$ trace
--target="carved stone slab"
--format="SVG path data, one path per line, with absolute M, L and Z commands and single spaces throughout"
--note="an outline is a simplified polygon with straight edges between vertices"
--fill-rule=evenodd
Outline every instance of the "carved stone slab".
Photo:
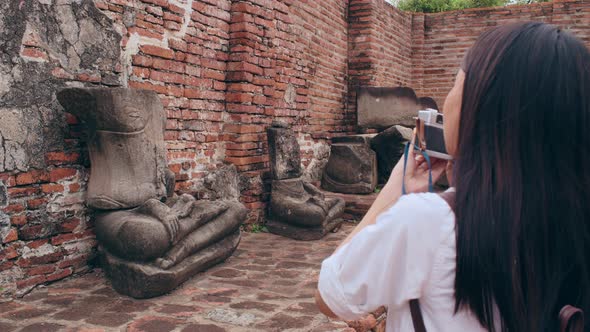
M 363 128 L 387 128 L 393 125 L 413 126 L 415 122 L 414 117 L 416 117 L 419 109 L 418 100 L 414 91 L 408 87 L 397 87 L 393 88 L 379 87 L 367 87 L 359 89 L 357 96 L 357 117 L 358 125 Z

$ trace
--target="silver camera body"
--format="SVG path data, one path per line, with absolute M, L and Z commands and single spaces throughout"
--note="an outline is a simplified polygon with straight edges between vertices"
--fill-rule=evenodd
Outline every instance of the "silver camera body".
M 452 160 L 452 158 L 447 152 L 444 139 L 443 125 L 444 115 L 433 109 L 426 109 L 418 111 L 418 116 L 416 119 L 415 143 L 414 148 L 424 152 L 430 157 L 448 160 Z

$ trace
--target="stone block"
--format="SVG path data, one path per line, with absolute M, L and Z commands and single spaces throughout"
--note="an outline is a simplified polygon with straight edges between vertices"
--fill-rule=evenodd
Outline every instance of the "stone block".
M 158 266 L 150 264 L 141 264 L 125 260 L 111 254 L 107 250 L 102 249 L 101 261 L 112 282 L 113 288 L 122 294 L 141 299 L 155 297 L 170 292 L 189 278 L 223 261 L 230 256 L 238 246 L 240 239 L 239 229 L 231 235 L 212 245 L 186 258 L 179 264 L 169 269 L 163 269 Z
M 415 122 L 415 118 L 420 107 L 415 93 L 410 87 L 397 87 L 393 88 L 385 87 L 367 87 L 360 88 L 357 94 L 357 117 L 358 125 L 363 128 L 379 128 L 377 129 L 387 128 L 393 125 L 413 126 Z
M 378 169 L 378 179 L 379 183 L 386 183 L 393 169 L 403 154 L 406 142 L 412 139 L 413 130 L 402 126 L 396 125 L 385 130 L 374 137 L 371 141 L 370 146 L 376 153 Z
M 377 184 L 377 157 L 374 151 L 370 148 L 369 144 L 370 140 L 373 135 L 359 135 L 355 136 L 340 137 L 333 140 L 330 157 L 324 171 L 322 179 L 322 188 L 328 191 L 341 193 L 358 194 L 368 194 L 373 192 Z

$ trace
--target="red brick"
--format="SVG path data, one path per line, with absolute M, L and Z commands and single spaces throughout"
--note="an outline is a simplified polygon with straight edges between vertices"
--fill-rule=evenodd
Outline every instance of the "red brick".
M 57 168 L 50 171 L 49 176 L 51 182 L 56 182 L 63 179 L 69 179 L 73 177 L 77 174 L 77 170 L 76 169 L 68 168 Z
M 170 60 L 158 59 L 154 59 L 152 66 L 153 68 L 157 69 L 161 69 L 180 73 L 184 73 L 186 65 L 183 63 L 175 61 Z
M 253 75 L 250 73 L 239 71 L 235 72 L 228 72 L 227 75 L 227 81 L 232 82 L 252 82 L 253 80 Z
M 2 243 L 9 243 L 17 240 L 18 238 L 18 234 L 16 229 L 14 228 L 12 228 L 2 239 Z
M 225 70 L 226 66 L 226 63 L 222 61 L 213 60 L 204 58 L 204 59 L 201 60 L 201 65 L 204 67 L 213 69 L 218 70 Z
M 38 239 L 40 240 L 35 240 L 27 243 L 26 246 L 27 247 L 31 249 L 35 249 L 40 247 L 50 242 L 49 241 L 48 239 Z
M 45 160 L 47 164 L 52 165 L 57 165 L 70 164 L 78 162 L 80 157 L 80 154 L 75 152 L 70 153 L 60 152 L 49 152 L 45 154 Z
M 218 90 L 222 91 L 226 90 L 226 84 L 224 82 L 214 81 L 213 82 L 213 88 L 216 90 Z
M 80 226 L 80 219 L 78 218 L 69 218 L 71 219 L 67 219 L 61 223 L 58 227 L 58 230 L 63 233 L 76 231 L 75 230 Z
M 169 83 L 183 84 L 184 82 L 184 76 L 181 74 L 158 71 L 155 71 L 155 70 L 151 72 L 150 78 L 151 80 Z
M 29 276 L 42 275 L 51 273 L 55 271 L 57 267 L 58 266 L 51 264 L 53 265 L 42 265 L 30 268 L 25 270 L 25 274 Z
M 47 172 L 43 170 L 34 170 L 27 172 L 18 174 L 16 178 L 16 184 L 19 185 L 24 185 L 38 183 L 47 182 L 49 179 Z
M 44 61 L 48 61 L 49 59 L 47 53 L 43 51 L 36 48 L 32 48 L 26 47 L 21 50 L 21 56 L 24 56 L 32 58 L 36 58 Z
M 98 73 L 81 73 L 76 75 L 76 79 L 79 81 L 88 82 L 97 83 L 101 82 L 101 75 Z
M 13 259 L 19 256 L 15 246 L 14 245 L 10 245 L 4 249 L 0 250 L 0 260 L 5 259 Z
M 225 124 L 223 128 L 224 132 L 231 133 L 257 133 L 264 132 L 264 126 L 260 125 L 256 125 L 236 124 Z
M 68 267 L 72 267 L 77 268 L 87 265 L 88 257 L 88 255 L 80 255 L 80 256 L 73 258 L 64 260 L 59 262 L 58 264 L 58 268 L 61 269 Z
M 63 185 L 59 184 L 44 184 L 40 186 L 43 193 L 48 193 L 63 192 L 64 190 L 64 189 Z
M 21 226 L 25 224 L 27 220 L 26 216 L 22 215 L 13 215 L 15 216 L 11 216 L 11 225 L 17 226 Z
M 139 0 L 142 2 L 152 4 L 163 7 L 167 7 L 168 3 L 168 0 Z
M 71 184 L 70 184 L 68 188 L 70 193 L 74 193 L 80 191 L 81 186 L 80 185 L 79 183 L 73 183 Z
M 150 75 L 150 70 L 146 68 L 138 67 L 134 67 L 132 70 L 132 75 L 142 78 L 148 78 Z
M 141 36 L 155 39 L 162 40 L 164 36 L 160 33 L 155 32 L 150 30 L 138 27 L 130 27 L 129 29 L 128 27 L 128 31 L 131 35 L 135 33 Z
M 225 73 L 220 71 L 213 70 L 205 68 L 201 70 L 201 74 L 203 78 L 210 78 L 216 80 L 222 81 L 225 80 Z
M 17 281 L 16 283 L 17 289 L 21 289 L 26 288 L 43 283 L 46 281 L 46 277 L 43 275 L 39 275 L 31 278 L 26 279 Z
M 149 67 L 151 67 L 152 64 L 154 59 L 150 57 L 148 57 L 141 55 L 133 55 L 132 58 L 132 64 L 136 66 Z
M 179 31 L 181 28 L 181 24 L 173 21 L 165 21 L 164 23 L 164 27 L 168 30 Z
M 2 209 L 4 212 L 9 214 L 13 213 L 17 213 L 21 212 L 25 210 L 25 207 L 20 203 L 13 203 L 15 204 L 11 204 Z
M 129 86 L 129 87 L 139 89 L 151 90 L 161 94 L 166 94 L 168 90 L 166 86 L 162 85 L 158 85 L 147 82 L 130 81 L 128 82 Z
M 39 187 L 11 187 L 13 188 L 8 188 L 7 193 L 8 193 L 8 197 L 12 198 L 16 198 L 35 195 L 39 192 Z
M 66 242 L 72 241 L 76 239 L 76 235 L 71 233 L 65 233 L 67 234 L 62 234 L 51 238 L 51 243 L 56 246 L 60 245 Z
M 226 95 L 226 102 L 231 103 L 251 103 L 253 98 L 252 94 L 248 93 L 247 93 L 228 92 Z
M 0 264 L 0 272 L 7 270 L 13 267 L 14 265 L 13 261 L 6 261 L 1 263 Z
M 54 253 L 48 254 L 41 256 L 34 256 L 27 258 L 22 258 L 22 257 L 17 260 L 17 265 L 24 267 L 30 267 L 42 264 L 54 263 L 58 261 L 65 256 L 63 252 L 56 252 Z
M 68 72 L 64 69 L 60 67 L 55 67 L 52 71 L 51 73 L 54 77 L 62 79 L 70 79 L 70 80 L 74 78 L 74 75 Z
M 32 210 L 38 209 L 47 203 L 47 198 L 40 198 L 36 199 L 31 199 L 27 201 L 27 207 Z
M 155 56 L 168 59 L 173 59 L 174 57 L 174 51 L 156 46 L 150 45 L 141 45 L 140 47 L 140 51 L 146 54 Z
M 172 38 L 168 40 L 169 47 L 174 50 L 185 52 L 186 52 L 188 47 L 187 42 L 185 42 L 185 41 L 173 38 Z

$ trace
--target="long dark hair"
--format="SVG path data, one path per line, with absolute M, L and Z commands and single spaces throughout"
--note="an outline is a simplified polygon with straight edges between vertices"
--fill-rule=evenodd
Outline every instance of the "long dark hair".
M 465 78 L 455 170 L 457 233 L 457 266 L 455 286 L 456 310 L 470 309 L 486 329 L 500 331 L 558 331 L 557 319 L 560 308 L 569 303 L 590 312 L 590 53 L 580 40 L 556 27 L 541 23 L 516 23 L 495 28 L 481 35 L 464 60 Z M 502 321 L 501 327 L 494 323 L 495 306 Z

